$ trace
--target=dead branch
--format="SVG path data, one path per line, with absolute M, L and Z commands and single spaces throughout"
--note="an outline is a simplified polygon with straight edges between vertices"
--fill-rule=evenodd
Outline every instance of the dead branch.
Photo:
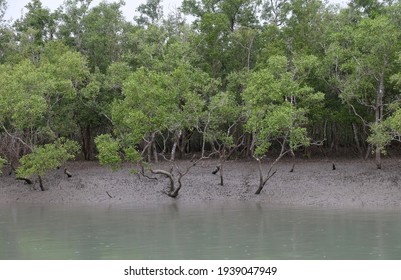
M 216 168 L 212 173 L 213 175 L 218 174 L 216 173 L 220 170 L 220 166 L 218 166 L 220 165 L 216 166 Z
M 1 125 L 7 135 L 12 138 L 17 140 L 30 150 L 32 153 L 33 149 L 32 146 L 28 144 L 19 137 L 16 136 L 11 134 L 6 128 L 2 122 Z
M 109 193 L 107 190 L 106 193 L 109 197 L 109 198 L 113 198 Z
M 69 179 L 70 177 L 71 179 L 72 175 L 65 167 L 64 171 L 64 175 L 65 173 Z
M 17 177 L 16 180 L 20 180 L 25 182 L 26 184 L 31 185 L 33 184 L 33 181 L 27 178 L 19 177 Z

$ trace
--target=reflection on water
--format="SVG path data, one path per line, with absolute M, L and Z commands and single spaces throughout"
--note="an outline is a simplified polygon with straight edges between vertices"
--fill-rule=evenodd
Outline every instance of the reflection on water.
M 0 259 L 401 259 L 401 215 L 398 211 L 360 210 L 338 210 L 272 207 L 249 203 L 241 203 L 226 205 L 185 206 L 173 204 L 144 209 L 136 208 L 118 208 L 18 205 L 4 205 L 0 207 Z

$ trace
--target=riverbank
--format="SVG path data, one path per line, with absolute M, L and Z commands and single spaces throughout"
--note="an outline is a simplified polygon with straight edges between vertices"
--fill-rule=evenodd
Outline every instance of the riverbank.
M 401 159 L 384 159 L 382 170 L 377 170 L 372 161 L 342 159 L 335 162 L 336 170 L 332 170 L 332 161 L 322 160 L 298 160 L 296 163 L 294 172 L 290 172 L 293 162 L 285 160 L 276 165 L 277 173 L 269 181 L 260 195 L 255 195 L 258 183 L 257 164 L 253 161 L 228 161 L 225 166 L 225 186 L 219 186 L 219 176 L 211 174 L 218 162 L 214 160 L 207 160 L 200 163 L 192 169 L 188 175 L 183 178 L 183 186 L 176 200 L 181 203 L 194 203 L 208 201 L 218 202 L 241 201 L 254 201 L 259 203 L 304 206 L 360 208 L 401 208 L 401 186 L 400 181 Z M 132 174 L 129 166 L 114 172 L 107 167 L 100 166 L 95 162 L 69 162 L 68 169 L 74 176 L 68 179 L 61 169 L 51 172 L 44 177 L 44 185 L 49 190 L 42 192 L 34 189 L 39 189 L 37 181 L 34 186 L 15 180 L 14 175 L 10 176 L 6 174 L 0 177 L 0 203 L 12 203 L 16 202 L 33 203 L 66 204 L 123 204 L 140 206 L 164 203 L 174 200 L 162 193 L 168 186 L 167 178 L 156 176 L 159 180 L 152 180 Z M 179 165 L 186 166 L 190 162 L 182 161 Z M 167 167 L 166 163 L 160 163 L 158 167 Z M 263 165 L 267 168 L 268 161 Z

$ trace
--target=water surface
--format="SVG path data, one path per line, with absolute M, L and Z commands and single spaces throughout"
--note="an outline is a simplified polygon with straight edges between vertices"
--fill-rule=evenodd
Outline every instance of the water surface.
M 401 259 L 401 213 L 397 211 L 381 210 L 352 210 L 275 207 L 252 203 L 208 204 L 193 206 L 172 203 L 155 207 L 105 207 L 28 205 L 20 204 L 0 206 L 0 259 Z

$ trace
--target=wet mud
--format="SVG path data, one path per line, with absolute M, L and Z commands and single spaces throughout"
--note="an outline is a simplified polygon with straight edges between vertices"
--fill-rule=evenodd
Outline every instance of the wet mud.
M 255 195 L 259 180 L 256 162 L 252 161 L 236 160 L 228 161 L 224 167 L 225 175 L 225 185 L 220 187 L 218 175 L 212 174 L 217 164 L 217 160 L 207 160 L 194 167 L 182 180 L 183 186 L 176 200 L 164 194 L 170 183 L 165 177 L 148 174 L 158 180 L 146 178 L 132 173 L 132 168 L 128 165 L 117 171 L 113 171 L 109 168 L 101 166 L 95 162 L 71 162 L 67 164 L 68 171 L 74 176 L 68 178 L 62 169 L 50 172 L 44 176 L 44 185 L 48 190 L 43 192 L 39 190 L 39 184 L 35 180 L 33 185 L 29 185 L 22 181 L 15 180 L 15 176 L 5 173 L 0 179 L 0 203 L 13 203 L 18 202 L 27 203 L 78 204 L 106 204 L 146 206 L 174 201 L 178 203 L 201 203 L 207 201 L 219 202 L 240 201 L 253 201 L 264 204 L 274 204 L 298 206 L 334 207 L 349 208 L 401 208 L 401 159 L 384 159 L 382 170 L 377 170 L 372 161 L 342 159 L 335 161 L 336 169 L 332 168 L 333 162 L 328 160 L 296 160 L 294 172 L 290 172 L 294 162 L 288 159 L 281 162 L 275 166 L 276 174 L 268 182 L 260 195 Z M 169 169 L 168 163 L 159 163 L 155 167 Z M 180 160 L 179 165 L 184 168 L 192 163 Z M 268 169 L 269 160 L 264 161 L 264 168 Z

